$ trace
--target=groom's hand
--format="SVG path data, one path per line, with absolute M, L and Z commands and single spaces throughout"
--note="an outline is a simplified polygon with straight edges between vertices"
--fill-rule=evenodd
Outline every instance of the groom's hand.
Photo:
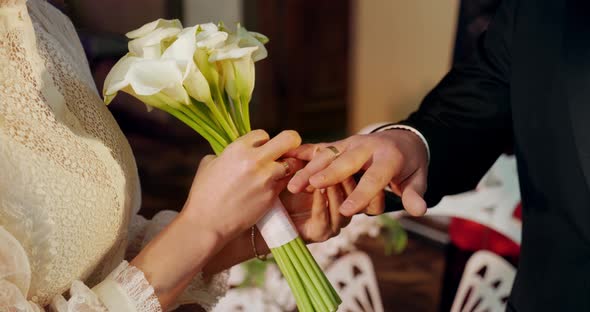
M 302 192 L 295 194 L 285 191 L 280 196 L 283 203 L 298 231 L 302 238 L 308 243 L 324 241 L 339 234 L 341 229 L 349 224 L 351 218 L 343 215 L 339 212 L 339 208 L 347 196 L 351 194 L 355 186 L 354 180 L 350 178 L 337 185 L 331 186 L 325 189 L 308 192 Z
M 320 189 L 335 185 L 359 172 L 364 170 L 364 174 L 355 189 L 341 205 L 340 211 L 343 215 L 351 216 L 364 210 L 368 214 L 378 214 L 383 212 L 382 197 L 383 189 L 388 185 L 392 188 L 393 192 L 400 196 L 405 209 L 412 215 L 418 216 L 424 214 L 426 210 L 426 204 L 422 197 L 426 189 L 426 182 L 428 161 L 426 148 L 418 136 L 408 130 L 397 129 L 365 135 L 356 135 L 343 140 L 331 143 L 313 144 L 303 145 L 286 155 L 310 162 L 289 181 L 288 189 L 294 193 L 298 193 L 311 186 L 316 189 Z

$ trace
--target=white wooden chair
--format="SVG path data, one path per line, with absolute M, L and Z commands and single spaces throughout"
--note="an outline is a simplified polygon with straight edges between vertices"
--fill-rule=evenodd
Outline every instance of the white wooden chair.
M 450 312 L 482 312 L 487 311 L 491 312 L 500 311 L 505 311 L 505 307 L 509 296 L 516 272 L 515 268 L 509 263 L 501 257 L 489 251 L 477 251 L 468 261 Z
M 514 156 L 501 155 L 478 185 L 476 190 L 456 195 L 444 197 L 439 204 L 428 211 L 428 215 L 432 215 L 456 217 L 476 222 L 486 226 L 504 235 L 516 243 L 520 245 L 522 225 L 521 221 L 513 216 L 514 210 L 521 200 L 516 167 L 516 161 Z M 500 256 L 488 251 L 478 251 L 467 262 L 451 311 L 455 312 L 504 311 L 516 272 L 515 268 Z
M 373 265 L 369 256 L 365 252 L 356 251 L 339 258 L 329 266 L 325 272 L 327 277 L 335 288 L 343 302 L 337 311 L 348 312 L 383 312 L 382 302 Z M 289 311 L 295 308 L 295 303 L 289 287 L 278 269 L 270 266 L 267 271 L 267 279 L 263 288 L 240 288 L 230 289 L 214 308 L 212 312 L 227 312 L 231 311 L 254 312 L 262 311 L 269 312 Z M 239 272 L 233 272 L 236 276 L 242 274 Z
M 363 252 L 357 251 L 346 255 L 333 263 L 326 272 L 328 278 L 340 296 L 343 301 L 338 310 L 344 312 L 383 312 L 383 307 L 376 276 L 373 264 L 369 256 Z

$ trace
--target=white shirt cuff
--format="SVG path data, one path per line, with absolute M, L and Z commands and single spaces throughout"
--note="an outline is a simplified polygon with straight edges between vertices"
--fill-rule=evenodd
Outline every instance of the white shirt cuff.
M 380 123 L 376 123 L 378 124 L 373 124 L 366 127 L 361 130 L 358 134 L 367 134 L 375 132 L 380 132 L 393 129 L 400 129 L 410 131 L 418 136 L 421 140 L 426 148 L 428 163 L 430 162 L 430 150 L 429 145 L 425 137 L 416 129 L 410 126 L 398 124 Z

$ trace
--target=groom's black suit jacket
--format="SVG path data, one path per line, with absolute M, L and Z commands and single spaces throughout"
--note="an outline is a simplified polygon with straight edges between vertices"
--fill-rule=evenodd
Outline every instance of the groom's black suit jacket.
M 501 153 L 508 148 L 516 153 L 523 205 L 523 224 L 521 256 L 517 275 L 508 304 L 508 311 L 590 311 L 590 1 L 574 0 L 504 0 L 488 29 L 480 38 L 477 49 L 469 62 L 454 66 L 434 90 L 427 95 L 418 111 L 410 116 L 404 123 L 414 126 L 427 138 L 431 151 L 431 162 L 429 168 L 427 199 L 430 205 L 436 204 L 442 196 L 472 189 Z

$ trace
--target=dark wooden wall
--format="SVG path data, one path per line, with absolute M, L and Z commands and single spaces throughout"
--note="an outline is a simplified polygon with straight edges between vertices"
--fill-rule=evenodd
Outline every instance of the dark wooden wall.
M 252 106 L 255 126 L 272 130 L 291 129 L 299 130 L 303 135 L 315 137 L 325 137 L 331 134 L 344 134 L 346 126 L 350 33 L 350 4 L 348 0 L 331 0 L 319 1 L 287 0 L 283 1 L 267 0 L 244 0 L 246 27 L 264 33 L 271 39 L 267 46 L 270 57 L 257 65 L 257 80 L 256 95 Z

